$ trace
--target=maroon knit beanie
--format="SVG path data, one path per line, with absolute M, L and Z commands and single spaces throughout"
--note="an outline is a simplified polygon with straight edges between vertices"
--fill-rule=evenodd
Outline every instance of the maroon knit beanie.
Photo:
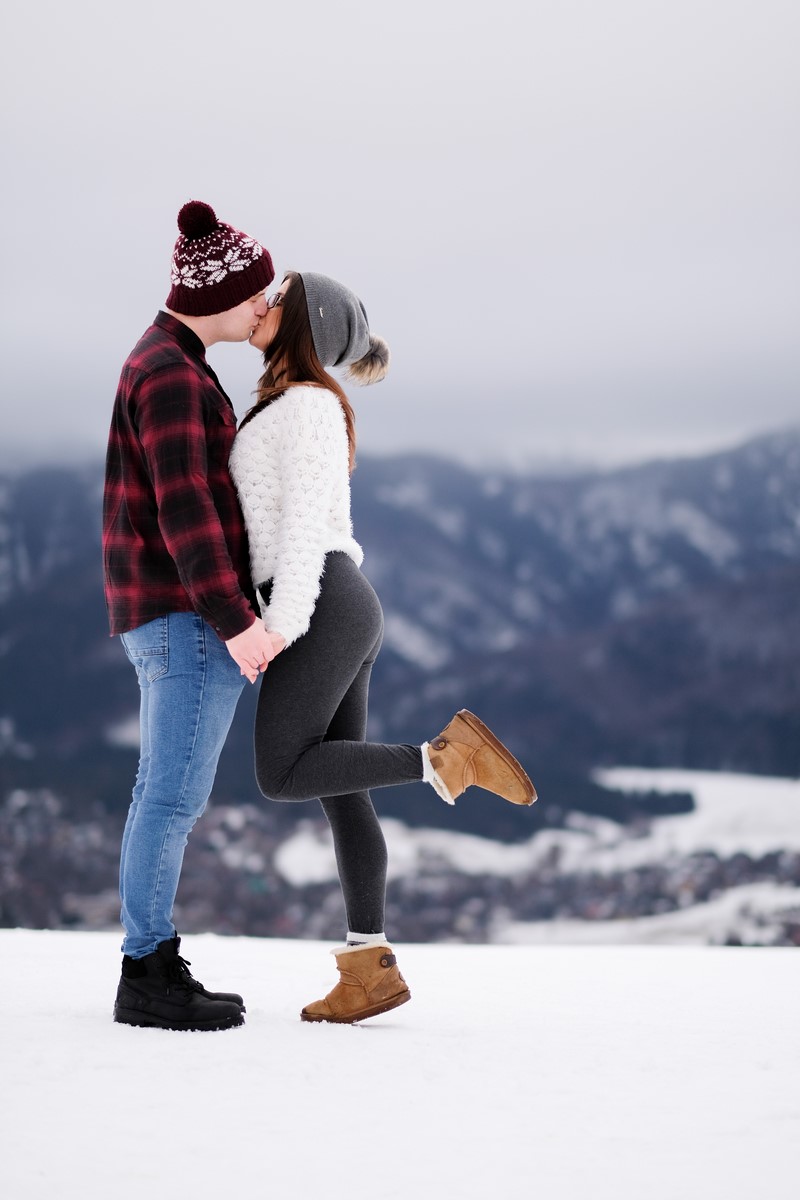
M 165 305 L 178 314 L 193 316 L 214 315 L 235 307 L 269 285 L 275 276 L 270 253 L 251 237 L 218 220 L 212 208 L 203 202 L 193 200 L 181 207 L 177 220 L 180 233 L 173 252 L 171 275 L 172 286 Z

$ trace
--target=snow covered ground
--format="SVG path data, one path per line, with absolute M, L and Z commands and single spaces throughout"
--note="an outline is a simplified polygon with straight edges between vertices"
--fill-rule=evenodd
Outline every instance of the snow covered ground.
M 0 931 L 0 956 L 7 984 L 0 992 L 0 1055 L 4 1114 L 0 1127 L 0 1183 L 5 1200 L 132 1200 L 146 1194 L 321 1200 L 481 1198 L 564 1200 L 751 1200 L 758 1195 L 784 1200 L 797 1196 L 796 1159 L 800 1135 L 800 1038 L 797 1031 L 800 954 L 785 949 L 431 945 L 398 947 L 401 967 L 412 989 L 413 1003 L 358 1027 L 310 1026 L 298 1021 L 298 1009 L 333 984 L 334 962 L 317 943 L 194 936 L 183 947 L 207 986 L 240 988 L 248 1002 L 247 1026 L 227 1033 L 180 1034 L 115 1026 L 110 1018 L 118 959 L 118 934 L 17 931 Z

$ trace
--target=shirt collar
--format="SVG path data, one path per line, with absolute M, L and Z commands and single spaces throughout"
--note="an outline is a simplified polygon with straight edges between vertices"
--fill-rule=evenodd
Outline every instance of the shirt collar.
M 185 324 L 170 313 L 160 310 L 155 319 L 154 324 L 158 326 L 176 338 L 186 350 L 195 356 L 207 367 L 205 355 L 205 346 L 201 339 Z

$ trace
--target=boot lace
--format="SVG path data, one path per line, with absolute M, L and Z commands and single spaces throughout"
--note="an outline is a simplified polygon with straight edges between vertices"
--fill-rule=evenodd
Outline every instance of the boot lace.
M 167 965 L 166 974 L 168 981 L 168 990 L 170 984 L 179 990 L 198 992 L 203 992 L 203 985 L 193 977 L 189 969 L 191 964 L 180 955 L 176 955 L 174 960 L 169 961 Z
M 203 985 L 200 980 L 195 978 L 190 970 L 191 964 L 190 960 L 182 958 L 180 954 L 176 954 L 174 963 L 170 971 L 170 975 L 179 985 L 183 985 L 191 991 L 203 991 Z

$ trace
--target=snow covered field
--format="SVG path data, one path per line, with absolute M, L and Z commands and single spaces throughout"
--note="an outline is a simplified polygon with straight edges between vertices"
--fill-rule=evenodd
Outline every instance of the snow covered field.
M 800 780 L 786 778 L 682 769 L 621 767 L 598 771 L 596 777 L 600 783 L 623 791 L 688 792 L 694 796 L 695 810 L 691 813 L 660 818 L 652 821 L 647 837 L 640 837 L 629 847 L 623 860 L 617 859 L 614 865 L 632 867 L 648 861 L 658 861 L 672 853 L 685 855 L 698 851 L 713 850 L 722 857 L 741 852 L 756 856 L 776 850 L 800 850 Z
M 582 829 L 541 833 L 528 844 L 542 854 L 548 845 L 557 846 L 562 870 L 610 872 L 679 860 L 694 853 L 712 851 L 723 858 L 742 853 L 756 857 L 776 851 L 800 851 L 800 781 L 781 778 L 671 769 L 618 768 L 597 772 L 598 781 L 621 791 L 691 792 L 695 801 L 694 812 L 653 819 L 646 832 L 634 835 L 610 821 L 582 818 Z M 731 888 L 707 903 L 693 905 L 685 909 L 637 919 L 605 921 L 556 920 L 544 922 L 508 922 L 496 930 L 496 940 L 503 943 L 584 944 L 645 944 L 700 945 L 724 942 L 731 932 L 751 944 L 769 940 L 774 922 L 789 913 L 800 914 L 800 888 L 765 881 Z
M 508 844 L 454 831 L 409 828 L 401 822 L 383 817 L 382 823 L 389 847 L 389 879 L 416 873 L 425 859 L 435 859 L 465 874 L 521 874 L 558 852 L 562 870 L 612 872 L 664 861 L 671 856 L 684 857 L 694 852 L 711 851 L 725 857 L 741 852 L 756 856 L 778 850 L 800 850 L 800 780 L 692 770 L 616 768 L 596 772 L 598 782 L 624 792 L 691 793 L 696 805 L 692 812 L 652 819 L 645 833 L 599 817 L 575 814 L 568 829 L 541 830 L 524 843 Z M 275 857 L 276 870 L 291 884 L 319 883 L 338 878 L 331 837 L 305 824 L 284 842 Z
M 400 964 L 413 992 L 413 1003 L 358 1027 L 311 1026 L 297 1020 L 301 1004 L 324 993 L 334 980 L 334 962 L 319 943 L 194 936 L 183 947 L 207 986 L 240 988 L 248 1002 L 247 1026 L 231 1032 L 179 1034 L 115 1026 L 110 1018 L 118 964 L 118 934 L 18 931 L 0 931 L 0 955 L 7 983 L 0 995 L 0 1051 L 3 1103 L 0 1179 L 5 1200 L 126 1200 L 146 1194 L 339 1200 L 367 1197 L 577 1200 L 750 1200 L 760 1194 L 779 1200 L 797 1196 L 796 1155 L 800 1137 L 800 1038 L 797 1025 L 800 955 L 785 949 L 431 945 L 398 947 Z
M 651 819 L 646 826 L 633 827 L 603 818 L 574 813 L 567 828 L 543 829 L 524 842 L 512 844 L 441 829 L 416 829 L 385 817 L 382 821 L 389 849 L 389 879 L 413 876 L 428 868 L 475 876 L 524 877 L 555 857 L 562 875 L 614 875 L 650 866 L 684 863 L 692 854 L 713 853 L 725 860 L 740 853 L 756 858 L 774 852 L 800 852 L 800 781 L 785 778 L 671 769 L 619 768 L 597 771 L 598 782 L 624 792 L 691 793 L 696 804 L 692 812 Z M 685 908 L 637 919 L 516 921 L 504 911 L 497 912 L 490 939 L 500 944 L 661 944 L 694 945 L 723 944 L 732 934 L 749 944 L 770 943 L 782 918 L 800 914 L 800 888 L 763 880 L 731 887 L 706 903 L 691 903 Z M 305 823 L 280 846 L 273 861 L 276 871 L 294 887 L 337 880 L 337 869 L 329 831 Z

